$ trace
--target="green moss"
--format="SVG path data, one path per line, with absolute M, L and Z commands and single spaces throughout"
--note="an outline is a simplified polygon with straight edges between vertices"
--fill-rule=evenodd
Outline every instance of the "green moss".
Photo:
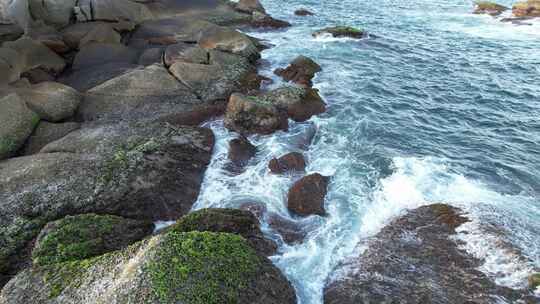
M 23 247 L 34 238 L 39 232 L 46 222 L 43 218 L 29 219 L 22 217 L 14 218 L 14 224 L 4 227 L 0 227 L 0 271 L 4 272 L 11 267 L 10 262 L 19 258 L 16 254 L 25 248 Z
M 0 140 L 0 156 L 3 155 L 7 155 L 17 150 L 18 148 L 16 140 L 10 137 L 1 137 Z
M 223 208 L 225 209 L 203 209 L 195 211 L 183 217 L 177 221 L 177 223 L 172 226 L 169 231 L 183 232 L 198 231 L 229 232 L 233 233 L 233 231 L 218 231 L 213 229 L 226 229 L 227 226 L 243 228 L 250 230 L 255 223 L 252 217 L 246 216 L 246 212 L 236 209 Z M 239 233 L 241 231 L 235 231 L 235 233 Z
M 121 224 L 121 218 L 113 216 L 99 216 L 90 214 L 71 217 L 67 217 L 58 222 L 57 226 L 41 239 L 32 254 L 34 264 L 39 265 L 43 265 L 80 260 L 101 254 L 103 253 L 104 243 L 104 238 L 109 234 L 113 233 L 115 225 Z
M 240 294 L 249 287 L 249 283 L 261 264 L 261 260 L 243 238 L 234 234 L 203 232 L 190 232 L 184 233 L 172 231 L 165 235 L 163 242 L 156 253 L 156 257 L 147 265 L 153 292 L 161 303 L 210 304 L 230 304 L 237 303 Z
M 133 141 L 123 146 L 119 147 L 116 151 L 105 163 L 102 174 L 100 177 L 100 181 L 104 184 L 108 184 L 112 182 L 117 178 L 125 173 L 125 171 L 132 167 L 136 167 L 144 155 L 156 151 L 162 144 L 156 139 L 151 139 L 142 141 Z

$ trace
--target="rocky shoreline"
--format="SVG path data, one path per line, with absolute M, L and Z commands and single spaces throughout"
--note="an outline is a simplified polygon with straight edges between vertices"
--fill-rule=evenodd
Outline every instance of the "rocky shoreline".
M 215 139 L 212 131 L 199 125 L 214 117 L 223 116 L 225 127 L 240 136 L 229 143 L 230 172 L 241 172 L 258 149 L 249 142 L 248 136 L 288 130 L 289 122 L 303 122 L 326 111 L 326 104 L 311 81 L 323 68 L 307 56 L 296 57 L 289 66 L 274 71 L 288 84 L 269 91 L 260 89 L 265 78 L 257 74 L 260 52 L 267 47 L 264 42 L 237 30 L 256 27 L 272 31 L 292 24 L 272 18 L 258 1 L 192 0 L 133 1 L 129 0 L 41 1 L 22 1 L 28 14 L 23 22 L 11 19 L 5 1 L 0 8 L 0 152 L 0 299 L 1 303 L 297 303 L 294 287 L 268 258 L 277 253 L 278 245 L 261 232 L 261 218 L 289 244 L 301 243 L 306 234 L 301 228 L 255 204 L 246 204 L 240 209 L 206 209 L 190 212 L 199 194 L 205 172 L 211 160 Z M 460 302 L 489 303 L 492 296 L 535 304 L 532 290 L 539 284 L 533 274 L 530 289 L 518 291 L 500 287 L 476 269 L 480 262 L 458 248 L 458 243 L 450 238 L 460 224 L 468 220 L 457 209 L 443 204 L 415 209 L 384 228 L 364 252 L 339 266 L 325 288 L 325 303 L 362 303 L 381 299 L 396 303 L 451 303 Z M 267 168 L 274 174 L 299 174 L 299 178 L 288 192 L 287 208 L 297 217 L 325 216 L 325 198 L 331 177 L 305 173 L 306 161 L 302 153 L 292 152 L 271 160 Z M 359 39 L 367 37 L 366 31 L 340 25 L 313 32 L 313 36 L 326 35 Z M 173 226 L 155 232 L 154 221 L 177 221 Z M 313 16 L 308 10 L 297 10 L 297 16 Z M 451 268 L 439 267 L 444 258 L 451 262 Z M 411 274 L 409 268 L 423 269 Z M 410 300 L 400 300 L 406 293 Z

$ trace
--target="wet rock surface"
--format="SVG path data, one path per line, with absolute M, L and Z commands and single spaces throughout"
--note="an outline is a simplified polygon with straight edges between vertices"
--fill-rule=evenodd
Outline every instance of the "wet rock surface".
M 302 86 L 310 87 L 313 85 L 312 80 L 317 72 L 320 72 L 322 69 L 319 65 L 310 58 L 303 56 L 299 56 L 293 60 L 289 66 L 284 69 L 279 68 L 274 71 L 275 74 L 282 77 L 285 81 L 291 81 L 298 84 Z
M 277 158 L 275 158 L 270 161 L 268 166 L 271 172 L 277 174 L 281 174 L 289 172 L 301 172 L 305 171 L 306 163 L 304 158 L 302 154 L 297 152 L 292 152 Z
M 249 142 L 250 141 L 246 138 L 242 136 L 240 137 L 229 141 L 229 145 L 228 158 L 235 166 L 241 168 L 247 165 L 248 161 L 255 156 L 257 152 L 257 148 Z
M 336 38 L 345 37 L 358 39 L 363 38 L 365 37 L 366 33 L 364 30 L 352 27 L 346 26 L 335 26 L 333 27 L 328 27 L 317 31 L 313 33 L 313 37 L 317 37 L 325 35 L 329 35 Z
M 478 270 L 481 261 L 461 250 L 453 237 L 456 233 L 455 229 L 468 220 L 459 209 L 443 204 L 435 204 L 412 210 L 391 222 L 367 243 L 367 248 L 364 252 L 359 247 L 356 255 L 348 259 L 335 269 L 324 290 L 324 303 L 328 304 L 367 303 L 371 302 L 406 303 L 496 303 L 498 298 L 513 303 L 526 296 L 526 292 L 514 290 L 496 285 L 491 279 Z
M 314 13 L 306 9 L 299 9 L 295 10 L 294 14 L 298 16 L 310 16 L 315 15 Z
M 317 173 L 314 173 L 306 176 L 294 183 L 290 190 L 289 189 L 287 204 L 288 209 L 295 214 L 302 216 L 317 215 L 324 216 L 326 212 L 324 206 L 325 198 L 329 181 L 329 177 L 323 176 Z

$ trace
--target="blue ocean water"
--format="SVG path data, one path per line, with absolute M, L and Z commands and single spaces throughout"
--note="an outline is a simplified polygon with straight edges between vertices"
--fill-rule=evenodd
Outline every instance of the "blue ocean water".
M 272 72 L 276 67 L 284 67 L 299 54 L 311 57 L 324 68 L 313 81 L 328 104 L 328 112 L 305 123 L 292 123 L 290 132 L 249 138 L 260 150 L 243 174 L 233 175 L 226 170 L 227 141 L 236 136 L 227 131 L 219 120 L 209 123 L 218 137 L 217 146 L 196 207 L 237 207 L 246 200 L 264 203 L 269 211 L 298 222 L 309 233 L 304 243 L 293 246 L 282 244 L 278 255 L 272 258 L 293 283 L 301 304 L 321 304 L 324 284 L 334 276 L 332 268 L 355 250 L 356 245 L 376 233 L 393 218 L 408 209 L 431 203 L 447 203 L 464 208 L 473 221 L 462 228 L 467 250 L 485 261 L 481 269 L 502 285 L 518 288 L 525 286 L 527 275 L 540 265 L 540 19 L 521 26 L 505 23 L 488 16 L 472 15 L 473 1 L 447 0 L 390 1 L 326 0 L 262 0 L 270 15 L 292 22 L 292 28 L 280 31 L 248 33 L 276 45 L 263 53 L 262 73 L 275 79 L 272 87 L 284 85 Z M 269 159 L 292 151 L 304 152 L 308 160 L 308 171 L 331 175 L 332 180 L 326 200 L 327 216 L 300 219 L 290 215 L 286 208 L 286 195 L 290 186 L 299 176 L 270 175 L 266 167 Z M 332 25 L 349 25 L 363 28 L 378 37 L 360 40 L 311 37 L 313 30 Z M 317 14 L 311 17 L 297 17 L 292 13 L 299 8 L 307 8 Z M 485 225 L 493 225 L 505 233 L 490 234 Z M 279 236 L 265 224 L 265 233 L 279 241 Z M 302 144 L 313 132 L 315 136 L 307 150 Z M 500 246 L 500 237 L 518 252 Z M 501 4 L 511 5 L 511 1 L 503 0 Z

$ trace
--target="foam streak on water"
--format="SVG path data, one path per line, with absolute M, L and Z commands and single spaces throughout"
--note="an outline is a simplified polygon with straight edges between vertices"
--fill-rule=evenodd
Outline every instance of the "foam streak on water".
M 220 120 L 207 123 L 216 133 L 217 145 L 195 209 L 210 207 L 237 207 L 246 202 L 264 203 L 269 211 L 298 222 L 309 234 L 304 243 L 293 246 L 284 245 L 277 234 L 263 222 L 264 233 L 280 242 L 280 253 L 271 258 L 293 283 L 301 304 L 321 304 L 325 283 L 335 266 L 354 251 L 357 243 L 375 234 L 393 219 L 409 209 L 432 203 L 446 203 L 461 207 L 472 221 L 461 227 L 457 239 L 464 241 L 462 248 L 484 261 L 481 270 L 495 279 L 497 283 L 515 288 L 524 287 L 528 273 L 540 266 L 540 53 L 540 21 L 524 26 L 505 24 L 490 17 L 471 15 L 472 1 L 456 0 L 418 1 L 292 0 L 283 5 L 283 0 L 263 0 L 263 4 L 272 15 L 292 22 L 295 26 L 284 31 L 249 33 L 270 41 L 275 47 L 264 52 L 263 74 L 275 79 L 274 87 L 283 85 L 271 70 L 284 66 L 299 54 L 310 56 L 322 65 L 323 69 L 314 82 L 329 105 L 327 113 L 302 124 L 291 122 L 291 130 L 267 136 L 256 136 L 249 138 L 260 150 L 242 174 L 234 175 L 226 170 L 228 141 L 236 136 L 228 131 Z M 293 151 L 303 152 L 308 160 L 308 171 L 333 176 L 326 200 L 327 217 L 297 218 L 290 215 L 285 207 L 288 188 L 301 176 L 279 176 L 270 174 L 267 166 L 269 159 Z M 365 27 L 381 38 L 356 40 L 311 37 L 311 31 L 336 24 Z M 317 13 L 315 17 L 294 17 L 293 10 L 305 7 Z M 309 148 L 304 145 L 314 132 L 315 136 Z

